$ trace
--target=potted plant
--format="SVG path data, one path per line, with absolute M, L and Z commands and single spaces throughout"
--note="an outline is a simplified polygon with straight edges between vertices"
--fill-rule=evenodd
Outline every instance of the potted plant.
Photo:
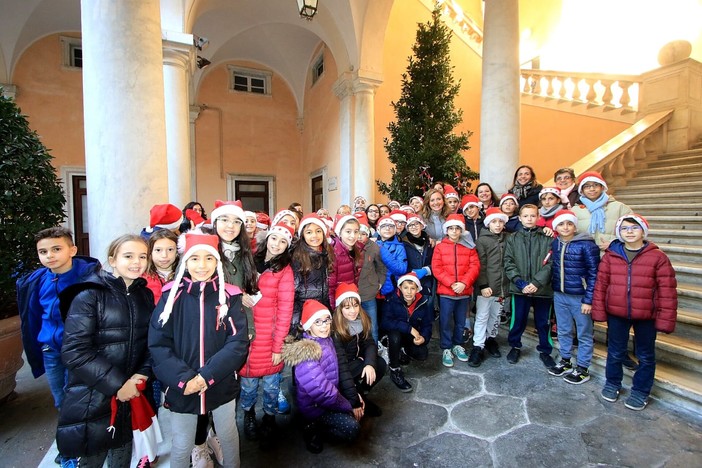
M 66 216 L 63 209 L 65 199 L 60 182 L 51 163 L 52 157 L 13 100 L 3 96 L 0 87 L 0 401 L 4 401 L 15 389 L 15 374 L 21 367 L 23 362 L 21 358 L 22 349 L 15 283 L 18 278 L 39 267 L 34 234 L 43 229 L 60 224 Z

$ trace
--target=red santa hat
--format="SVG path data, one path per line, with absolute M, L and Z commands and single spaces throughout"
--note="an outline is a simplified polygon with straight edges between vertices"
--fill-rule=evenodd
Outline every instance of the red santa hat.
M 245 215 L 240 201 L 225 201 L 217 200 L 214 205 L 214 209 L 211 213 L 210 217 L 213 222 L 214 223 L 218 217 L 225 215 L 231 215 L 241 220 L 242 224 L 245 223 Z
M 483 222 L 485 227 L 488 227 L 491 221 L 495 219 L 502 219 L 506 223 L 509 219 L 507 215 L 502 212 L 499 208 L 495 207 L 490 207 L 486 212 L 485 218 Z
M 469 206 L 476 206 L 481 209 L 483 205 L 476 195 L 472 194 L 464 195 L 461 200 L 461 204 L 464 214 L 466 214 Z
M 459 195 L 455 189 L 452 185 L 448 184 L 444 185 L 444 196 L 446 199 L 453 198 L 460 200 L 460 199 Z
M 502 204 L 507 200 L 509 199 L 513 200 L 518 206 L 518 200 L 516 196 L 510 193 L 506 193 L 501 196 L 500 201 L 498 206 L 501 208 Z
M 314 322 L 318 319 L 328 316 L 331 317 L 331 313 L 326 306 L 315 300 L 310 299 L 305 301 L 302 311 L 301 322 L 304 331 L 309 330 Z
M 631 213 L 618 218 L 615 228 L 615 233 L 618 240 L 625 243 L 625 241 L 621 235 L 620 230 L 621 226 L 624 221 L 629 221 L 638 224 L 642 228 L 643 232 L 643 238 L 646 239 L 648 235 L 649 229 L 649 224 L 646 219 L 642 216 L 635 213 Z
M 340 236 L 341 231 L 345 223 L 352 220 L 358 222 L 358 219 L 353 215 L 337 215 L 335 220 L 333 229 L 337 236 Z
M 410 281 L 414 282 L 417 286 L 419 291 L 423 290 L 422 289 L 421 283 L 417 275 L 413 272 L 410 272 L 400 277 L 397 281 L 397 287 L 400 287 L 401 284 L 406 281 Z
M 361 300 L 357 285 L 352 283 L 340 283 L 337 287 L 335 297 L 335 303 L 338 308 L 345 299 L 352 298 L 356 298 L 360 304 Z
M 327 235 L 328 227 L 327 223 L 317 215 L 314 213 L 310 213 L 302 218 L 298 230 L 298 235 L 301 236 L 305 226 L 310 224 L 314 224 L 318 226 L 322 229 L 325 236 Z
M 443 223 L 442 228 L 444 234 L 446 235 L 449 227 L 454 226 L 459 226 L 463 230 L 465 230 L 465 226 L 464 217 L 458 214 L 452 214 L 447 217 L 445 222 Z
M 271 223 L 270 217 L 265 213 L 261 212 L 257 212 L 259 213 L 256 213 L 257 227 L 259 229 L 266 230 L 270 227 Z
M 421 224 L 422 228 L 426 227 L 426 224 L 422 218 L 422 217 L 416 214 L 409 214 L 407 218 L 407 225 L 408 227 L 411 223 L 418 222 Z
M 150 211 L 150 227 L 146 229 L 146 232 L 152 233 L 155 228 L 174 230 L 178 229 L 183 220 L 183 216 L 182 211 L 172 204 L 159 204 L 152 207 Z
M 287 215 L 291 216 L 295 219 L 296 219 L 296 215 L 292 211 L 285 209 L 280 211 L 274 216 L 271 224 L 274 225 L 279 223 L 282 219 L 284 217 Z
M 269 229 L 266 233 L 266 238 L 272 234 L 278 235 L 286 240 L 288 244 L 288 250 L 293 242 L 294 232 L 293 228 L 283 223 L 278 223 Z
M 215 235 L 205 234 L 198 231 L 190 231 L 179 236 L 178 245 L 178 249 L 181 254 L 181 260 L 163 310 L 159 317 L 159 323 L 163 326 L 169 319 L 172 312 L 174 301 L 185 271 L 187 260 L 197 251 L 204 250 L 214 256 L 217 260 L 217 265 L 216 270 L 219 282 L 218 286 L 219 302 L 218 313 L 218 318 L 221 322 L 226 316 L 228 311 L 228 307 L 226 301 L 224 274 L 219 249 L 219 237 Z
M 197 227 L 198 227 L 205 223 L 205 219 L 196 211 L 192 209 L 187 209 L 185 212 L 185 216 L 187 220 L 192 221 L 196 228 Z
M 394 221 L 406 223 L 407 219 L 407 213 L 403 211 L 398 209 L 399 210 L 395 210 L 391 211 L 390 215 L 389 215 Z
M 554 229 L 563 222 L 569 221 L 573 223 L 577 228 L 578 222 L 577 217 L 572 211 L 568 210 L 562 210 L 557 213 L 557 215 L 553 218 L 552 225 Z
M 396 227 L 395 222 L 390 216 L 386 215 L 378 219 L 376 226 L 378 230 L 382 228 L 383 226 L 388 225 L 393 226 L 391 227 Z
M 417 200 L 418 200 L 420 204 L 423 204 L 423 198 L 419 196 L 414 196 L 409 199 L 409 201 L 410 205 L 412 201 L 416 199 Z
M 582 187 L 585 183 L 590 182 L 594 182 L 599 184 L 603 186 L 605 192 L 609 189 L 604 179 L 600 173 L 596 171 L 589 171 L 582 174 L 578 179 L 578 193 L 582 195 Z
M 557 187 L 543 187 L 539 193 L 539 199 L 541 199 L 545 194 L 550 193 L 557 197 L 556 198 L 560 199 L 560 189 Z

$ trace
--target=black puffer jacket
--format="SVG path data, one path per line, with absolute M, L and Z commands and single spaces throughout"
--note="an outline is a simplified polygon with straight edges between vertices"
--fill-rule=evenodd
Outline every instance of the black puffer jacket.
M 303 304 L 306 300 L 313 299 L 318 301 L 330 309 L 329 298 L 328 272 L 326 267 L 328 254 L 323 250 L 320 252 L 314 251 L 304 245 L 300 245 L 296 248 L 303 248 L 308 249 L 313 265 L 322 265 L 318 268 L 314 268 L 306 275 L 301 275 L 301 266 L 293 260 L 292 265 L 294 276 L 295 292 L 291 331 L 295 330 L 300 322 Z
M 68 382 L 64 401 L 60 410 L 56 440 L 61 455 L 72 457 L 97 454 L 112 448 L 121 447 L 132 439 L 131 413 L 129 403 L 118 402 L 118 407 L 114 433 L 106 431 L 110 425 L 111 399 L 128 379 L 136 373 L 151 377 L 151 361 L 147 345 L 147 336 L 150 317 L 154 307 L 152 294 L 143 278 L 138 278 L 127 288 L 123 280 L 103 271 L 88 278 L 85 283 L 76 284 L 63 291 L 60 296 L 60 308 L 65 320 L 62 360 L 68 370 Z

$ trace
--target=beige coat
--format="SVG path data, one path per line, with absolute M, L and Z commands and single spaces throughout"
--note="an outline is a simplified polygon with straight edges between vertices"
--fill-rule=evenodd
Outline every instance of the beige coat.
M 605 212 L 605 233 L 597 231 L 592 235 L 602 254 L 610 242 L 616 238 L 615 228 L 617 220 L 622 216 L 634 212 L 628 205 L 617 201 L 610 195 L 607 203 L 604 208 Z M 582 203 L 575 205 L 572 209 L 573 213 L 577 216 L 578 220 L 577 228 L 579 233 L 589 233 L 589 227 L 591 215 L 588 209 Z

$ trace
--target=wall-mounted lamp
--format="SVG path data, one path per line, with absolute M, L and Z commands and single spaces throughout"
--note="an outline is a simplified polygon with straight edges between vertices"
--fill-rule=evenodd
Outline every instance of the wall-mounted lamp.
M 199 69 L 203 69 L 210 65 L 211 63 L 210 61 L 203 57 L 199 56 L 197 56 L 197 66 Z
M 314 17 L 317 12 L 318 6 L 318 0 L 297 0 L 299 15 L 300 13 L 300 17 L 310 20 Z
M 197 49 L 201 51 L 205 49 L 206 49 L 209 44 L 209 39 L 195 35 L 193 35 L 193 44 Z

